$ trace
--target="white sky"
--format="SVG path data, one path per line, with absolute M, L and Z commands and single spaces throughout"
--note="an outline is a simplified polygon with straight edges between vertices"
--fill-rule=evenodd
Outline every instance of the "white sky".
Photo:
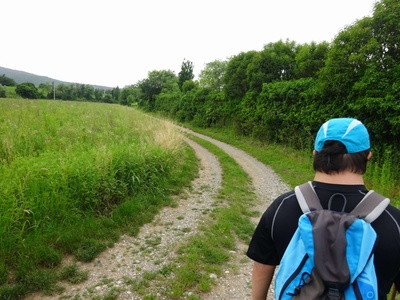
M 183 60 L 186 59 L 193 62 L 196 77 L 207 63 L 219 59 L 223 60 L 240 53 L 252 50 L 261 51 L 265 44 L 288 39 L 299 44 L 325 41 L 330 42 L 345 27 L 366 16 L 371 16 L 375 0 L 192 0 L 15 0 L 0 0 L 0 66 L 45 76 L 64 81 L 119 87 L 135 83 L 147 77 L 149 70 L 171 70 L 178 74 Z

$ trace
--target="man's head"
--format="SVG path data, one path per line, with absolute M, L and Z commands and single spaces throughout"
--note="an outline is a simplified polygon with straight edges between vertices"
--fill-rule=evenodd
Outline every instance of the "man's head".
M 336 118 L 328 121 L 321 126 L 317 134 L 314 147 L 315 151 L 314 160 L 314 170 L 328 174 L 339 173 L 345 171 L 350 171 L 359 174 L 364 174 L 366 170 L 366 165 L 370 155 L 370 143 L 368 131 L 364 125 L 358 120 L 351 118 Z

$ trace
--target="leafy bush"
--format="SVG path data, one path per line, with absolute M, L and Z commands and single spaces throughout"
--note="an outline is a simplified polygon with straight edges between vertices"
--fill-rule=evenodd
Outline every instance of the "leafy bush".
M 16 86 L 16 93 L 22 97 L 23 98 L 34 99 L 38 98 L 38 91 L 36 87 L 33 83 L 27 82 L 26 83 L 22 83 Z

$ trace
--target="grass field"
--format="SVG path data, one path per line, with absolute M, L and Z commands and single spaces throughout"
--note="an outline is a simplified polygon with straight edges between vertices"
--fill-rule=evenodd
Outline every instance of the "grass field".
M 155 119 L 130 108 L 113 105 L 74 102 L 0 99 L 0 175 L 2 179 L 0 183 L 0 299 L 17 299 L 28 292 L 54 289 L 60 276 L 57 267 L 65 254 L 70 254 L 82 261 L 90 261 L 117 239 L 121 231 L 135 234 L 141 225 L 151 220 L 160 207 L 171 202 L 170 195 L 176 194 L 194 178 L 197 168 L 197 162 L 193 154 L 182 141 L 176 130 L 170 123 Z

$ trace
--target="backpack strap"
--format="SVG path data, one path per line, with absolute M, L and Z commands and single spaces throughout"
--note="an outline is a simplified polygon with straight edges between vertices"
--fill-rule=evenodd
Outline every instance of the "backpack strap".
M 304 213 L 316 210 L 321 210 L 322 206 L 318 197 L 313 187 L 311 182 L 310 181 L 295 187 L 295 194 L 301 209 Z
M 379 194 L 372 190 L 370 190 L 353 210 L 351 213 L 352 214 L 365 220 L 370 223 L 377 219 L 390 203 L 389 199 Z
M 370 223 L 377 219 L 390 203 L 389 199 L 379 194 L 372 190 L 370 190 L 353 210 L 351 214 L 363 219 Z M 295 187 L 295 191 L 298 202 L 303 213 L 309 212 L 315 210 L 321 210 L 322 208 L 320 201 L 312 185 L 312 181 L 310 181 Z

